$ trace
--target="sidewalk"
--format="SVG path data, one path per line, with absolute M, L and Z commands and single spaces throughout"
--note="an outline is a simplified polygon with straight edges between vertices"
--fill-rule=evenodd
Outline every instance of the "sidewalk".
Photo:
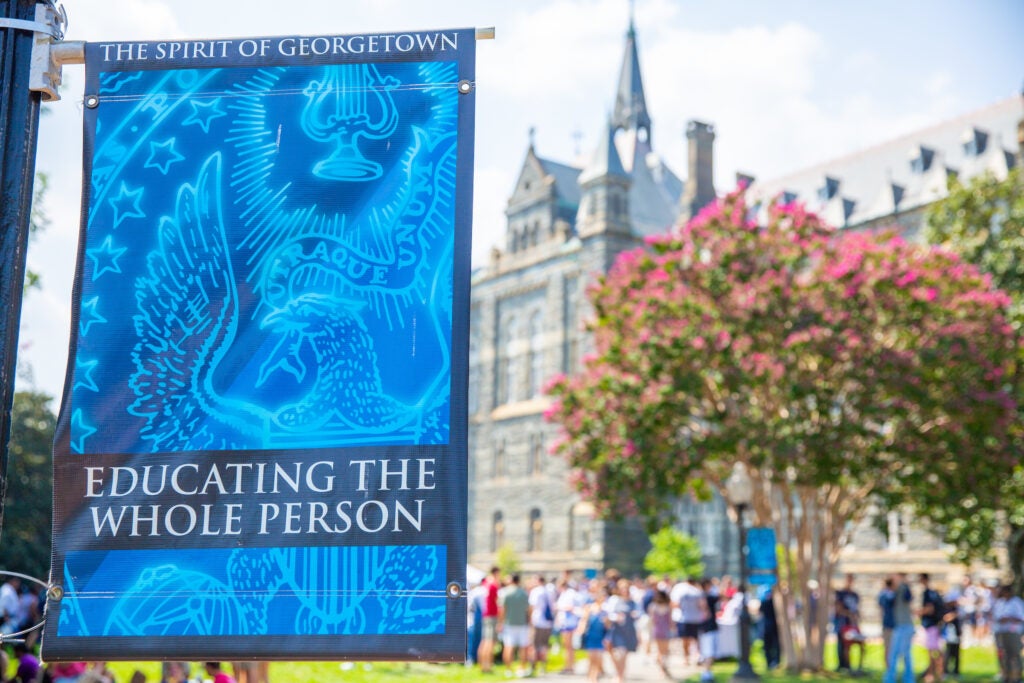
M 663 683 L 668 680 L 679 681 L 699 678 L 701 668 L 692 665 L 685 668 L 678 657 L 670 657 L 670 667 L 671 678 L 667 679 L 656 663 L 654 656 L 638 652 L 629 655 L 626 668 L 626 681 L 647 681 Z M 564 674 L 553 672 L 524 679 L 536 683 L 565 683 L 586 679 L 588 665 L 584 653 L 582 661 L 577 661 L 574 674 Z M 606 654 L 604 660 L 604 673 L 601 681 L 614 681 L 614 669 L 610 657 Z M 490 676 L 488 680 L 506 680 L 500 672 L 496 675 Z

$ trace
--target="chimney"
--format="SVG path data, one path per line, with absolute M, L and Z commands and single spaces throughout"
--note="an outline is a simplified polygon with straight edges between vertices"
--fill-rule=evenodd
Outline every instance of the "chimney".
M 716 196 L 713 180 L 713 145 L 715 134 L 713 125 L 691 119 L 687 125 L 686 135 L 688 140 L 688 174 L 680 208 L 680 221 L 685 222 L 694 216 L 706 205 L 715 200 Z

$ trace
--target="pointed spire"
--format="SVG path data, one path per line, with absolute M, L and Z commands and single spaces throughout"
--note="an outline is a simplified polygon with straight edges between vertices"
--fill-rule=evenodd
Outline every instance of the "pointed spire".
M 630 1 L 630 19 L 626 39 L 625 51 L 617 89 L 612 122 L 616 129 L 637 130 L 645 131 L 647 139 L 650 140 L 651 122 L 648 112 L 644 92 L 636 42 L 636 34 L 633 13 L 633 3 Z
M 616 129 L 610 120 L 606 126 L 605 133 L 602 137 L 590 161 L 580 174 L 579 184 L 584 185 L 595 179 L 610 176 L 614 176 L 628 179 L 628 175 L 624 169 L 614 141 Z

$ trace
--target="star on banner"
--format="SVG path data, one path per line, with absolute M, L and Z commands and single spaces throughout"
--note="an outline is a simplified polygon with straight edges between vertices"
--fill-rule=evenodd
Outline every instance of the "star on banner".
M 175 149 L 176 138 L 173 137 L 161 143 L 155 142 L 150 142 L 150 153 L 148 158 L 144 164 L 144 168 L 156 168 L 165 176 L 168 172 L 169 168 L 171 164 L 184 160 L 186 158 Z
M 76 371 L 74 389 L 81 387 L 98 393 L 99 388 L 95 381 L 92 377 L 92 373 L 99 364 L 99 360 L 83 361 L 79 360 L 76 364 Z
M 97 428 L 87 424 L 84 420 L 81 409 L 73 411 L 71 426 L 72 434 L 77 434 L 77 439 L 73 439 L 70 444 L 72 449 L 78 453 L 85 453 L 85 447 L 84 445 L 85 439 L 97 432 Z
M 144 218 L 146 213 L 141 210 L 139 204 L 144 190 L 143 186 L 131 191 L 125 182 L 122 181 L 118 195 L 108 200 L 114 210 L 114 227 L 116 228 L 127 218 L 131 217 Z
M 87 335 L 90 328 L 94 323 L 105 323 L 108 321 L 96 311 L 99 299 L 99 296 L 95 296 L 91 299 L 83 302 L 81 307 L 79 324 L 80 326 L 80 335 L 84 337 Z
M 210 124 L 213 119 L 225 116 L 227 114 L 218 107 L 222 98 L 217 98 L 209 102 L 203 102 L 196 100 L 189 101 L 192 107 L 192 113 L 183 121 L 182 126 L 187 125 L 196 124 L 202 127 L 203 131 L 208 133 Z
M 121 268 L 117 261 L 127 250 L 127 248 L 113 248 L 112 236 L 108 235 L 99 247 L 96 247 L 86 250 L 87 255 L 94 261 L 94 267 L 92 281 L 96 281 L 100 276 L 106 272 L 121 273 Z

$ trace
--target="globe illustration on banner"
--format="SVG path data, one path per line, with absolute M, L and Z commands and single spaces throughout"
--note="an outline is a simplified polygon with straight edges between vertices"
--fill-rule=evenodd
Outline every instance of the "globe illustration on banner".
M 146 569 L 134 587 L 120 599 L 111 614 L 104 634 L 150 636 L 175 635 L 200 636 L 221 633 L 238 633 L 242 631 L 243 619 L 232 593 L 227 587 L 203 573 L 181 569 L 173 564 Z

